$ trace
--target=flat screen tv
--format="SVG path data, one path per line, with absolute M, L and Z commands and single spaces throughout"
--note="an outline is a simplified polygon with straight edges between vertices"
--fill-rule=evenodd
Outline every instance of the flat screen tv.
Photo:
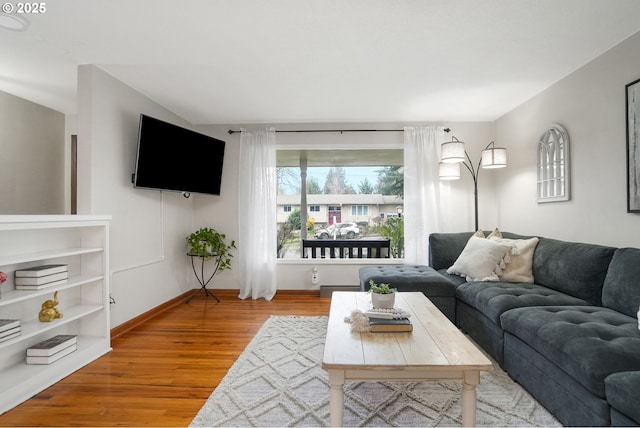
M 134 187 L 182 192 L 186 196 L 193 193 L 220 195 L 225 142 L 149 116 L 141 114 L 139 128 L 136 163 L 133 181 Z

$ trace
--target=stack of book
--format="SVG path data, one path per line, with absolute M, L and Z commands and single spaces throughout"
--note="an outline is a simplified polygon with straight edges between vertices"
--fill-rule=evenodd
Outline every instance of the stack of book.
M 58 335 L 37 344 L 27 349 L 26 364 L 50 364 L 77 350 L 77 335 Z
M 401 309 L 393 308 L 391 309 L 371 309 L 365 313 L 369 321 L 370 332 L 413 332 L 413 326 L 409 318 L 410 314 Z
M 14 319 L 0 319 L 0 342 L 2 342 L 11 339 L 20 335 L 21 329 L 20 324 L 20 320 Z
M 15 271 L 15 288 L 25 290 L 36 290 L 45 288 L 66 283 L 68 278 L 68 269 L 66 264 L 52 264 L 50 265 L 44 265 Z
M 410 332 L 413 330 L 413 326 L 408 318 L 394 318 L 390 319 L 386 318 L 369 318 L 370 330 L 372 332 Z

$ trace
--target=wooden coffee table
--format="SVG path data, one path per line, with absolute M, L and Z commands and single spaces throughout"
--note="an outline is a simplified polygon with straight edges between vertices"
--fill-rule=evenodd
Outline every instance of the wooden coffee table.
M 351 325 L 344 320 L 355 309 L 366 310 L 371 308 L 370 295 L 364 292 L 333 292 L 327 331 L 322 367 L 328 371 L 330 386 L 330 421 L 332 426 L 343 426 L 344 394 L 343 386 L 345 381 L 407 381 L 462 380 L 462 422 L 464 426 L 474 426 L 476 410 L 476 387 L 480 381 L 480 371 L 493 369 L 491 361 L 462 333 L 420 292 L 397 293 L 395 306 L 411 313 L 411 320 L 414 328 L 412 333 L 360 333 L 351 331 Z

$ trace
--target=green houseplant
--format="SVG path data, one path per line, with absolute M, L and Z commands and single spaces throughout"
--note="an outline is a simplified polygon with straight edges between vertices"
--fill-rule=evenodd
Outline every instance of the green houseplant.
M 385 283 L 376 284 L 372 279 L 368 282 L 370 286 L 369 291 L 371 293 L 372 305 L 375 308 L 393 308 L 395 303 L 395 294 L 398 289 L 391 288 L 389 284 Z
M 226 235 L 219 232 L 212 228 L 204 227 L 195 232 L 191 233 L 187 238 L 188 256 L 197 256 L 206 260 L 213 257 L 216 261 L 217 271 L 222 271 L 226 269 L 231 269 L 231 258 L 233 257 L 231 250 L 236 248 L 235 241 L 226 242 Z
M 196 277 L 201 286 L 201 290 L 205 290 L 205 295 L 214 297 L 219 302 L 220 300 L 206 288 L 213 278 L 217 273 L 227 269 L 231 269 L 232 249 L 236 249 L 235 240 L 227 244 L 226 235 L 219 232 L 212 228 L 204 227 L 192 233 L 186 238 L 188 250 L 187 255 L 191 256 L 193 270 Z M 206 280 L 205 275 L 205 261 L 209 259 L 213 259 L 215 265 L 212 273 Z M 199 275 L 196 269 L 194 259 L 200 258 L 201 262 L 200 271 Z M 198 293 L 196 291 L 189 299 L 187 303 Z

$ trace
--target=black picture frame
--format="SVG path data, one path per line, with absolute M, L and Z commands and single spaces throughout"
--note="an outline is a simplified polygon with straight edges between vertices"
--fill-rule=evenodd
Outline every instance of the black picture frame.
M 625 102 L 626 100 L 626 125 L 627 161 L 627 213 L 640 213 L 640 78 L 626 85 Z

